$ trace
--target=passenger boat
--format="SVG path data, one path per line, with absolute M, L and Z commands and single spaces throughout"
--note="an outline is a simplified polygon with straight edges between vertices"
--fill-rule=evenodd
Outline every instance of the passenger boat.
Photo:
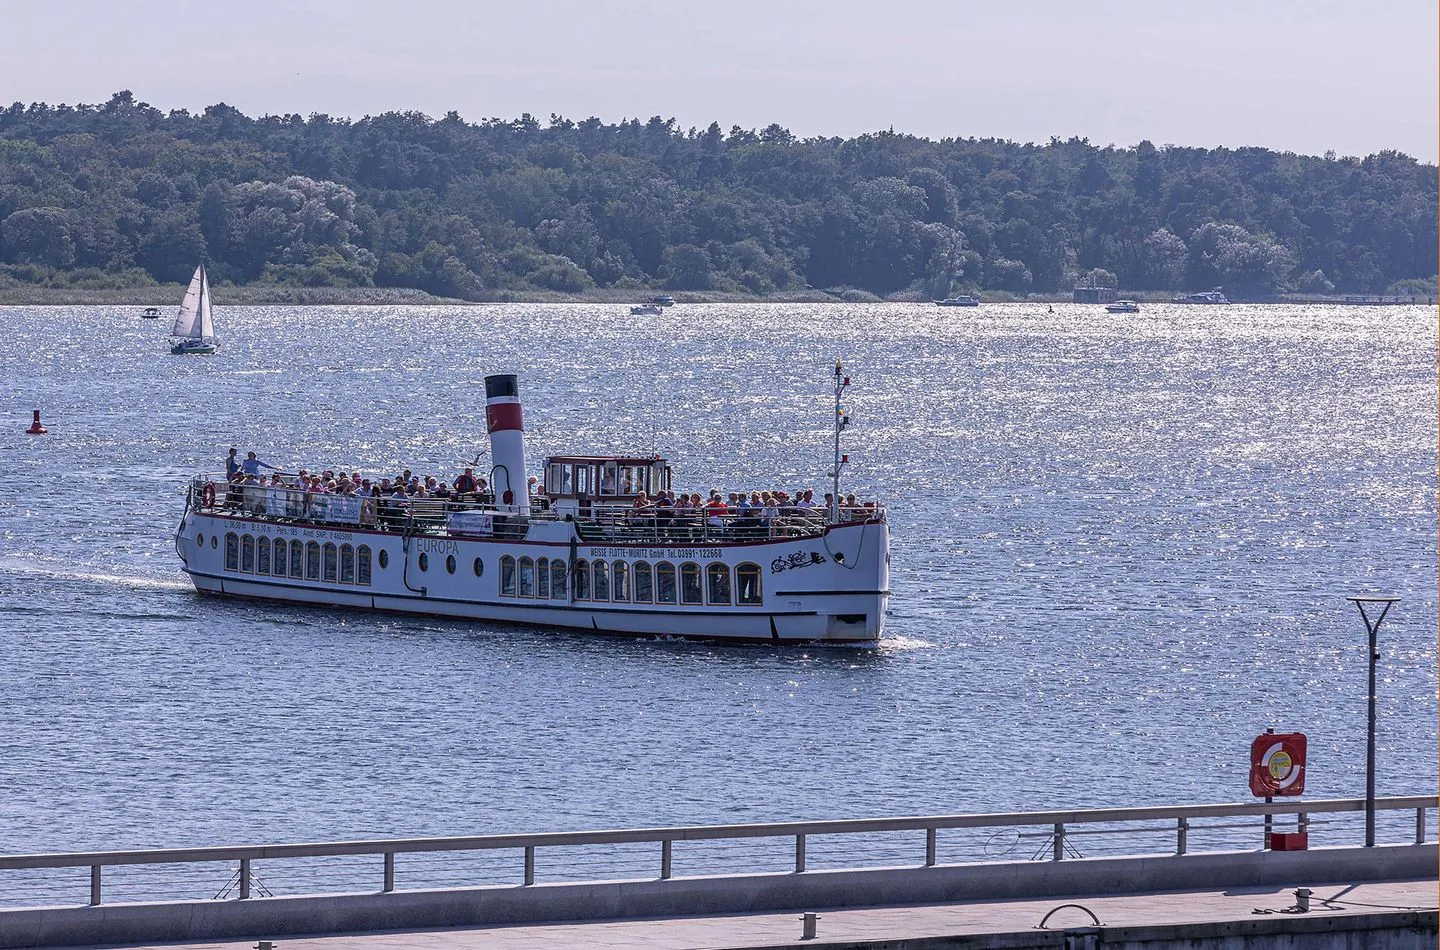
M 215 337 L 208 279 L 204 266 L 200 264 L 197 268 L 187 289 L 171 333 L 172 337 L 177 338 L 171 349 L 173 355 L 208 355 L 217 352 L 219 344 Z
M 840 398 L 850 382 L 836 361 L 833 496 L 828 508 L 788 507 L 769 509 L 768 514 L 643 508 L 639 496 L 670 490 L 675 478 L 669 461 L 657 455 L 559 455 L 548 458 L 533 495 L 527 489 L 523 418 L 516 375 L 493 375 L 485 378 L 492 493 L 445 500 L 308 494 L 288 485 L 250 485 L 202 475 L 190 482 L 175 544 L 184 569 L 201 593 L 567 628 L 587 633 L 758 642 L 867 643 L 881 638 L 888 599 L 889 538 L 885 510 L 873 502 L 847 508 L 840 502 L 841 433 L 849 421 Z
M 1117 300 L 1105 306 L 1106 312 L 1115 313 L 1140 313 L 1140 308 L 1138 303 L 1132 300 Z
M 631 315 L 663 315 L 664 309 L 661 305 L 652 303 L 631 306 L 629 310 Z
M 144 308 L 141 314 L 142 319 L 158 319 L 161 314 L 160 308 L 152 306 Z
M 960 306 L 971 307 L 978 306 L 981 300 L 978 296 L 962 294 L 958 294 L 953 296 L 938 300 L 933 301 L 936 306 Z
M 1219 287 L 1216 290 L 1176 295 L 1173 299 L 1173 303 L 1211 305 L 1225 305 L 1230 303 Z

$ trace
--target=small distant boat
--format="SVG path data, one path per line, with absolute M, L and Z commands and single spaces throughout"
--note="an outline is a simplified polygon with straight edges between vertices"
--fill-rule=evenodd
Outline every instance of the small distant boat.
M 1220 290 L 1219 287 L 1212 291 L 1176 295 L 1173 299 L 1173 303 L 1212 305 L 1223 305 L 1231 303 Z
M 933 301 L 936 306 L 960 306 L 971 307 L 978 306 L 981 302 L 978 296 L 962 294 L 957 295 L 938 300 Z
M 158 319 L 161 313 L 160 308 L 152 306 L 144 308 L 141 315 L 142 319 Z
M 656 295 L 645 302 L 651 305 L 662 307 L 674 306 L 676 302 L 672 295 Z
M 665 309 L 659 305 L 651 303 L 646 304 L 630 306 L 630 315 L 662 315 Z
M 215 338 L 208 278 L 202 263 L 197 268 L 187 289 L 171 333 L 171 337 L 178 338 L 171 348 L 171 353 L 175 355 L 209 355 L 218 351 L 218 342 Z
M 1138 303 L 1132 300 L 1118 300 L 1106 305 L 1105 309 L 1111 313 L 1140 313 L 1140 308 Z

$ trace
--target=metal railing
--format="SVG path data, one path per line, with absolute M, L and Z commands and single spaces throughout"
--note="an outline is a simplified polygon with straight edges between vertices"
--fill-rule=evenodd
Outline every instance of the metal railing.
M 406 856 L 409 889 L 498 883 L 531 886 L 538 880 L 537 855 L 562 852 L 570 857 L 568 872 L 546 876 L 549 881 L 571 882 L 628 873 L 633 880 L 676 878 L 677 851 L 704 853 L 708 845 L 724 846 L 696 864 L 693 874 L 806 872 L 817 865 L 811 860 L 816 839 L 833 839 L 842 845 L 825 868 L 942 865 L 941 846 L 954 851 L 952 838 L 969 829 L 987 834 L 982 847 L 955 856 L 984 861 L 998 859 L 991 845 L 1008 832 L 1003 858 L 1024 837 L 1041 840 L 1028 859 L 1060 861 L 1080 856 L 1075 841 L 1083 836 L 1159 836 L 1170 841 L 1163 851 L 1111 850 L 1105 855 L 1193 854 L 1197 834 L 1227 847 L 1211 850 L 1262 850 L 1261 819 L 1293 818 L 1301 831 L 1323 822 L 1311 816 L 1364 813 L 1364 798 L 1277 803 L 1229 804 L 680 827 L 531 834 L 0 856 L 0 897 L 7 906 L 34 906 L 79 898 L 78 879 L 39 879 L 46 871 L 89 870 L 89 904 L 102 904 L 107 878 L 122 879 L 125 871 L 208 864 L 220 866 L 201 876 L 147 882 L 137 877 L 120 880 L 138 901 L 232 897 L 242 900 L 279 893 L 336 892 L 339 866 L 362 877 L 338 884 L 352 893 L 394 892 L 401 884 L 396 857 Z M 1375 805 L 1392 820 L 1385 823 L 1389 837 L 1424 844 L 1440 798 L 1432 795 L 1381 798 Z M 255 872 L 257 862 L 301 864 L 310 870 L 285 887 L 280 873 L 262 883 Z M 457 859 L 479 853 L 495 857 L 488 877 Z M 904 837 L 865 860 L 865 844 L 888 834 Z M 572 849 L 604 849 L 600 860 L 578 861 Z M 738 846 L 761 838 L 773 846 L 758 852 Z M 626 853 L 640 862 L 618 870 L 613 859 Z M 418 859 L 427 855 L 438 857 L 429 865 Z
M 651 509 L 637 512 L 628 505 L 591 498 L 578 515 L 563 516 L 550 499 L 533 497 L 529 516 L 513 516 L 495 505 L 493 495 L 471 494 L 446 498 L 426 497 L 405 499 L 311 494 L 288 483 L 239 484 L 226 482 L 222 473 L 194 477 L 186 493 L 192 509 L 261 518 L 278 522 L 354 527 L 412 533 L 445 533 L 450 514 L 472 512 L 492 515 L 496 520 L 496 536 L 520 536 L 529 522 L 553 522 L 569 516 L 584 543 L 694 543 L 795 538 L 819 535 L 830 521 L 826 508 L 784 507 L 770 521 L 753 514 L 707 515 L 694 509 Z M 840 523 L 886 520 L 885 509 L 873 503 L 841 509 Z

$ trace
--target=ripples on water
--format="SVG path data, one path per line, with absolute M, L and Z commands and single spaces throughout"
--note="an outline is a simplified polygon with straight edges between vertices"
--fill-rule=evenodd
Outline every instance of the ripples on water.
M 1436 317 L 1429 308 L 1162 307 L 1118 318 L 1097 307 L 996 305 L 959 315 L 924 305 L 678 305 L 659 318 L 629 319 L 621 306 L 525 306 L 452 308 L 220 308 L 221 353 L 212 359 L 169 357 L 160 326 L 129 308 L 0 308 L 7 327 L 0 440 L 8 491 L 0 495 L 0 688 L 6 713 L 0 752 L 0 839 L 10 851 L 217 843 L 1245 800 L 1249 739 L 1268 725 L 1310 734 L 1309 796 L 1364 794 L 1365 631 L 1344 593 L 1383 590 L 1405 597 L 1382 631 L 1380 793 L 1433 793 L 1436 785 Z M 549 451 L 663 451 L 687 488 L 822 487 L 827 466 L 830 373 L 838 353 L 854 380 L 848 487 L 888 504 L 894 533 L 889 639 L 876 650 L 802 650 L 587 638 L 558 632 L 198 599 L 179 572 L 171 541 L 187 473 L 218 468 L 230 443 L 280 464 L 453 473 L 485 443 L 483 376 L 520 371 L 532 466 Z M 22 436 L 32 406 L 43 408 L 50 437 Z

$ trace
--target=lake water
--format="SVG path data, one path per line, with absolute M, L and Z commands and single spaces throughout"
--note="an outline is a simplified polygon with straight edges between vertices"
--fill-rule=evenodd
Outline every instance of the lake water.
M 439 308 L 227 308 L 216 311 L 223 348 L 215 358 L 171 358 L 164 341 L 171 319 L 140 321 L 138 308 L 0 308 L 9 342 L 0 355 L 0 539 L 0 847 L 15 852 L 1247 800 L 1248 743 L 1267 726 L 1309 734 L 1308 797 L 1363 795 L 1366 709 L 1365 629 L 1345 593 L 1380 591 L 1404 598 L 1381 629 L 1379 792 L 1435 793 L 1437 768 L 1437 324 L 1433 308 L 1147 307 L 1141 316 L 1112 317 L 1096 306 L 990 305 L 966 311 L 899 305 L 679 305 L 652 319 L 600 305 Z M 483 376 L 520 372 L 532 468 L 548 452 L 661 451 L 687 488 L 823 487 L 828 466 L 831 370 L 839 354 L 853 380 L 846 488 L 888 505 L 893 534 L 892 609 L 885 642 L 875 649 L 802 649 L 599 639 L 552 631 L 200 598 L 187 585 L 171 546 L 188 475 L 218 469 L 231 443 L 278 465 L 453 474 L 485 444 Z M 49 437 L 23 436 L 33 406 L 42 407 Z

